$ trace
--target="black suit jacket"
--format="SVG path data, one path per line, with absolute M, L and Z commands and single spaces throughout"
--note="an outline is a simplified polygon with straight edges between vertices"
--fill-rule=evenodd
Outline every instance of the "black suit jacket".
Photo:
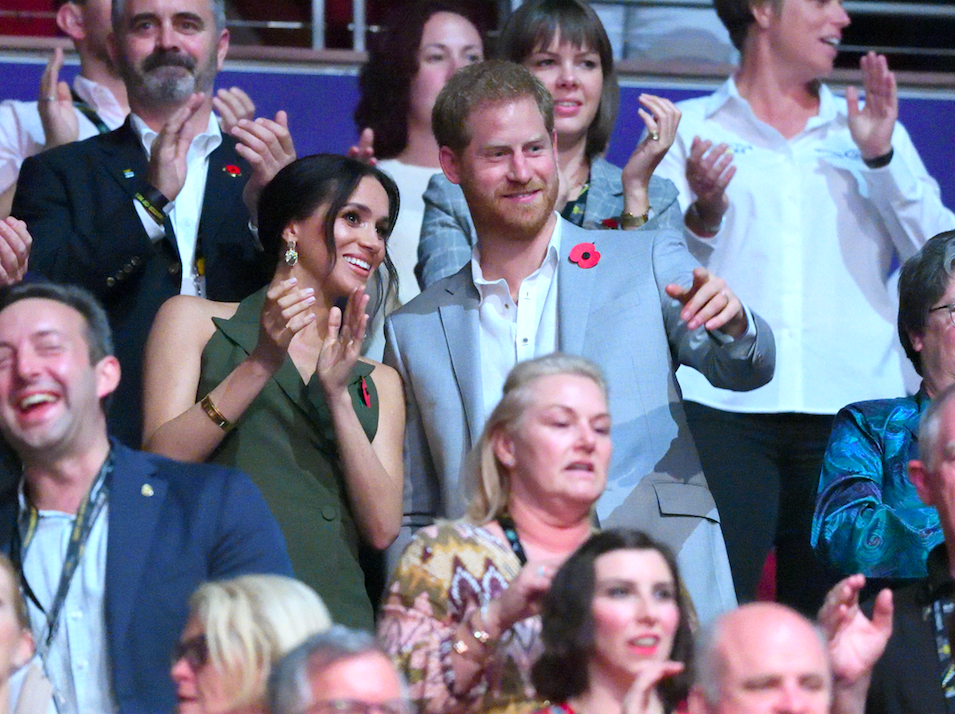
M 255 573 L 293 574 L 281 531 L 258 490 L 244 473 L 218 466 L 180 463 L 151 454 L 134 451 L 114 442 L 113 449 L 114 465 L 109 497 L 105 590 L 106 642 L 110 660 L 113 691 L 120 714 L 167 714 L 175 709 L 175 691 L 169 675 L 170 657 L 188 616 L 188 598 L 202 582 Z M 0 550 L 9 554 L 19 507 L 16 485 L 0 496 Z
M 156 312 L 165 300 L 180 292 L 181 266 L 172 226 L 166 219 L 166 236 L 154 244 L 148 237 L 132 201 L 134 193 L 147 191 L 147 156 L 128 119 L 121 129 L 54 149 L 26 159 L 21 170 L 12 213 L 26 222 L 33 237 L 29 271 L 52 280 L 82 286 L 98 296 L 109 316 L 124 377 L 114 397 L 109 419 L 111 432 L 133 447 L 141 442 L 142 362 L 146 339 Z M 223 301 L 239 301 L 268 282 L 261 251 L 248 228 L 249 217 L 241 195 L 251 167 L 235 152 L 235 140 L 223 134 L 222 144 L 211 154 L 197 244 L 204 259 L 208 298 Z

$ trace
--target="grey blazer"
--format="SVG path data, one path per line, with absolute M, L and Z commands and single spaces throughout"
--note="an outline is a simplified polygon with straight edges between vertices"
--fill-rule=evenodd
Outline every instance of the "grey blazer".
M 418 249 L 418 261 L 415 272 L 422 290 L 440 279 L 455 274 L 470 258 L 477 236 L 462 189 L 439 173 L 432 178 L 424 195 L 425 210 Z M 592 162 L 583 225 L 584 229 L 598 229 L 604 219 L 618 217 L 623 209 L 622 169 L 597 156 Z M 670 228 L 683 232 L 683 215 L 678 202 L 678 190 L 670 179 L 651 176 L 648 189 L 652 217 L 638 230 L 643 231 Z
M 670 230 L 644 231 L 640 241 L 621 231 L 585 231 L 562 220 L 557 308 L 559 350 L 589 358 L 602 367 L 609 385 L 614 451 L 607 488 L 596 509 L 602 526 L 638 526 L 669 545 L 678 556 L 681 572 L 703 621 L 736 605 L 735 594 L 715 504 L 706 484 L 685 419 L 674 369 L 685 363 L 703 372 L 714 385 L 735 390 L 753 390 L 771 380 L 775 361 L 774 340 L 769 325 L 755 315 L 756 334 L 724 344 L 701 328 L 690 332 L 679 318 L 681 305 L 664 293 L 669 283 L 691 284 L 696 261 L 690 256 L 680 234 Z M 405 524 L 409 529 L 430 523 L 436 517 L 460 517 L 466 509 L 462 472 L 466 455 L 480 436 L 484 420 L 479 349 L 479 296 L 468 264 L 453 276 L 441 280 L 387 319 L 385 362 L 398 370 L 405 386 L 407 413 L 405 444 Z M 569 261 L 570 250 L 580 242 L 594 243 L 602 256 L 596 266 L 586 270 Z

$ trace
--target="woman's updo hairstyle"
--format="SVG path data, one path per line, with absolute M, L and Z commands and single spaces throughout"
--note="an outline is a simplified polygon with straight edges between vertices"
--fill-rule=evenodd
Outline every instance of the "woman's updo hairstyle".
M 326 208 L 322 226 L 326 246 L 333 259 L 336 254 L 334 230 L 336 217 L 349 200 L 363 178 L 372 177 L 380 183 L 388 196 L 389 204 L 388 236 L 393 230 L 399 210 L 399 195 L 397 186 L 391 177 L 375 167 L 345 156 L 330 154 L 318 154 L 298 159 L 280 170 L 262 191 L 258 206 L 258 231 L 270 274 L 274 272 L 285 249 L 284 230 L 293 222 L 306 220 L 320 207 Z M 375 310 L 397 290 L 397 272 L 386 249 L 383 263 L 388 276 L 388 295 L 383 295 L 380 272 L 375 274 L 379 296 Z

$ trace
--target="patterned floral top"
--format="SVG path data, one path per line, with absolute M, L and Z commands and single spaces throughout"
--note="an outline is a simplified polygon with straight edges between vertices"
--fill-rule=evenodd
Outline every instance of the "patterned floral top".
M 862 573 L 869 577 L 897 579 L 919 578 L 926 575 L 926 559 L 929 551 L 943 540 L 937 511 L 922 502 L 908 477 L 907 464 L 918 457 L 918 427 L 921 414 L 926 410 L 930 401 L 923 390 L 913 397 L 860 402 L 846 406 L 836 416 L 822 468 L 812 527 L 812 544 L 819 559 L 843 574 Z
M 379 639 L 409 681 L 411 698 L 420 712 L 431 714 L 450 714 L 477 712 L 528 714 L 541 706 L 530 682 L 530 668 L 541 652 L 539 615 L 519 622 L 498 641 L 495 652 L 487 657 L 485 668 L 470 691 L 458 696 L 453 690 L 454 674 L 451 664 L 452 647 L 457 638 L 456 627 L 479 608 L 503 592 L 520 571 L 521 565 L 511 548 L 486 529 L 463 521 L 445 522 L 419 530 L 401 557 L 387 592 L 378 633 Z

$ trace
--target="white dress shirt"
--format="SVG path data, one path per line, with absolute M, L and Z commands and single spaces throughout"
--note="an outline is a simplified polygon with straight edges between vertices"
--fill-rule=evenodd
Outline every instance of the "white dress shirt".
M 21 165 L 25 159 L 38 153 L 44 149 L 46 140 L 36 101 L 29 102 L 8 100 L 0 103 L 0 193 L 4 192 L 17 181 Z M 73 88 L 77 95 L 89 104 L 110 129 L 115 129 L 122 125 L 128 113 L 119 104 L 109 89 L 77 74 L 73 82 Z M 74 108 L 77 116 L 79 141 L 99 134 L 97 127 L 81 112 Z
M 889 166 L 874 170 L 866 167 L 848 129 L 846 103 L 821 86 L 819 112 L 798 135 L 789 140 L 757 118 L 730 78 L 715 94 L 679 103 L 682 115 L 675 142 L 656 172 L 678 185 L 683 211 L 695 200 L 685 178 L 686 162 L 694 136 L 730 146 L 737 171 L 727 189 L 730 205 L 717 236 L 705 240 L 686 230 L 688 247 L 701 262 L 725 280 L 746 304 L 766 319 L 774 331 L 777 346 L 775 377 L 769 384 L 749 393 L 715 389 L 697 371 L 684 367 L 677 372 L 685 398 L 727 411 L 757 413 L 792 412 L 832 415 L 845 404 L 861 400 L 899 396 L 906 392 L 903 372 L 910 372 L 896 334 L 898 263 L 913 255 L 933 234 L 955 228 L 955 215 L 942 205 L 937 184 L 928 174 L 903 126 L 896 122 L 893 137 L 894 156 Z
M 105 606 L 104 600 L 109 506 L 108 501 L 96 517 L 61 611 L 58 628 L 45 663 L 45 671 L 54 688 L 54 699 L 59 714 L 113 714 L 118 711 L 112 695 L 106 635 Z M 44 608 L 49 611 L 58 588 L 63 565 L 76 519 L 76 514 L 41 510 L 34 536 L 24 556 L 23 569 L 25 579 Z M 47 638 L 47 617 L 31 600 L 27 598 L 29 616 L 35 641 L 39 643 Z M 20 495 L 21 515 L 27 508 L 21 484 Z
M 222 144 L 221 130 L 214 114 L 210 113 L 206 131 L 195 136 L 187 153 L 187 176 L 181 191 L 165 210 L 172 224 L 182 267 L 181 276 L 181 294 L 205 297 L 205 278 L 197 273 L 196 250 L 199 223 L 201 216 L 209 163 L 209 155 Z M 148 235 L 154 242 L 165 236 L 164 228 L 157 223 L 140 203 L 134 199 L 133 203 Z M 132 114 L 132 127 L 139 137 L 148 157 L 158 133 L 149 128 L 141 118 Z
M 513 301 L 506 281 L 502 278 L 492 282 L 485 280 L 480 265 L 479 244 L 474 247 L 471 264 L 473 282 L 480 295 L 479 313 L 481 373 L 485 421 L 503 395 L 503 385 L 510 370 L 520 361 L 548 354 L 557 349 L 557 271 L 560 251 L 561 221 L 558 216 L 542 265 L 520 283 L 518 304 Z

